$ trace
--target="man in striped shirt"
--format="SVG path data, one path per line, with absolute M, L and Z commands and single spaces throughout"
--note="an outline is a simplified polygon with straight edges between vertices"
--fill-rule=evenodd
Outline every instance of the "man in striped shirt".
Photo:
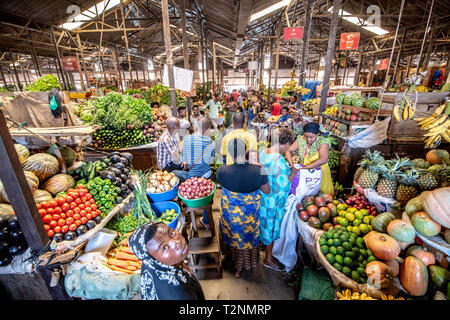
M 178 138 L 176 134 L 180 126 L 180 121 L 176 118 L 170 118 L 166 120 L 167 130 L 162 134 L 158 141 L 157 146 L 157 158 L 158 164 L 161 169 L 169 172 L 174 171 L 182 170 L 186 168 L 186 164 L 180 162 L 180 152 L 178 142 Z
M 212 124 L 210 119 L 205 117 L 200 120 L 198 125 L 195 129 L 194 134 L 185 136 L 183 140 L 183 145 L 181 155 L 181 161 L 187 164 L 188 171 L 178 171 L 174 173 L 184 179 L 188 179 L 194 177 L 200 177 L 209 178 L 211 175 L 211 171 L 210 164 L 214 156 L 214 152 L 215 146 L 210 137 L 205 136 L 206 131 L 210 129 Z

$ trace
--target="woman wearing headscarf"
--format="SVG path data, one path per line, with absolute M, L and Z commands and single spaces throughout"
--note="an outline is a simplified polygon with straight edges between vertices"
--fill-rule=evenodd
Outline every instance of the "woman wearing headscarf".
M 138 227 L 128 239 L 128 243 L 135 256 L 142 261 L 141 274 L 141 295 L 143 300 L 205 300 L 201 286 L 195 276 L 190 270 L 185 260 L 187 256 L 189 248 L 183 236 L 177 231 L 162 223 L 149 223 Z
M 226 256 L 232 259 L 236 270 L 235 276 L 238 277 L 243 269 L 249 270 L 256 267 L 259 262 L 259 251 L 260 219 L 259 215 L 261 192 L 265 194 L 270 192 L 267 176 L 261 172 L 261 167 L 248 163 L 247 159 L 247 150 L 245 141 L 241 139 L 236 138 L 229 141 L 228 146 L 228 150 L 229 154 L 233 155 L 234 163 L 230 165 L 220 167 L 217 174 L 217 180 L 221 183 L 222 187 L 220 229 L 223 248 Z
M 274 241 L 280 237 L 280 231 L 281 225 L 285 212 L 285 206 L 290 190 L 292 180 L 299 170 L 293 168 L 291 169 L 285 160 L 284 155 L 295 139 L 295 134 L 291 129 L 285 128 L 279 128 L 274 130 L 271 136 L 271 147 L 259 151 L 259 161 L 263 167 L 267 175 L 270 187 L 270 194 L 261 193 L 261 205 L 260 209 L 261 231 L 261 241 L 266 247 L 266 254 L 263 263 L 265 267 L 278 271 L 282 271 L 284 267 L 277 259 L 272 256 L 272 252 Z
M 320 188 L 321 192 L 334 195 L 334 189 L 331 176 L 331 172 L 328 163 L 328 156 L 330 148 L 330 144 L 326 138 L 318 135 L 320 127 L 318 123 L 312 122 L 303 125 L 303 135 L 297 137 L 297 140 L 294 142 L 286 153 L 286 157 L 291 167 L 298 163 L 302 165 L 301 169 L 312 169 L 321 167 L 322 171 L 322 176 Z

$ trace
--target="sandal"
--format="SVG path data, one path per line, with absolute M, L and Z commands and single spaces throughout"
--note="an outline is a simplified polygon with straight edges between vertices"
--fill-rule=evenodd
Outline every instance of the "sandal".
M 205 229 L 209 229 L 209 224 L 204 224 L 203 219 L 202 217 L 199 221 L 203 228 Z
M 284 271 L 284 267 L 282 268 L 277 266 L 276 268 L 275 266 L 263 263 L 263 266 L 267 268 L 271 269 L 275 271 L 281 272 Z

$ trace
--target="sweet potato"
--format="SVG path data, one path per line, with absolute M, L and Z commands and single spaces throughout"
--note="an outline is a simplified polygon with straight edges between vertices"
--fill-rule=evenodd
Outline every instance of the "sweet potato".
M 109 258 L 107 262 L 109 265 L 113 265 L 119 267 L 124 268 L 128 267 L 128 264 L 126 260 L 121 260 L 113 258 L 110 259 Z
M 133 271 L 118 267 L 113 265 L 109 265 L 109 267 L 111 270 L 123 272 L 129 274 L 134 274 L 134 272 Z
M 142 264 L 143 263 L 139 262 L 128 260 L 127 263 L 130 266 L 134 266 L 139 269 L 140 267 L 141 269 Z
M 126 246 L 121 246 L 119 247 L 119 251 L 121 251 L 127 253 L 132 254 L 134 255 L 130 247 Z

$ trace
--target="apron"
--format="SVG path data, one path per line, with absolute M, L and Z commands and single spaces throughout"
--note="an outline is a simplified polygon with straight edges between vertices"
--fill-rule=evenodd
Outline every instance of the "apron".
M 322 176 L 320 190 L 322 193 L 326 193 L 330 194 L 334 197 L 334 187 L 332 181 L 331 172 L 327 162 L 321 166 L 322 172 Z M 318 152 L 313 156 L 308 156 L 307 153 L 307 148 L 304 155 L 303 156 L 303 165 L 308 165 L 319 159 L 319 152 Z

